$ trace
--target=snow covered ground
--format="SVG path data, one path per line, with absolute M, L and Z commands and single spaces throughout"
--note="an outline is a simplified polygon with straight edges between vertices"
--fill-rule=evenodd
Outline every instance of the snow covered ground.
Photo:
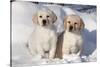
M 49 64 L 56 64 L 69 63 L 86 62 L 96 61 L 97 60 L 96 55 L 97 55 L 96 52 L 97 54 L 96 47 L 96 33 L 97 29 L 96 28 L 97 24 L 96 17 L 97 19 L 96 14 L 96 9 L 95 11 L 91 9 L 89 10 L 92 12 L 89 12 L 85 11 L 87 12 L 78 11 L 74 9 L 70 8 L 67 6 L 62 6 L 55 4 L 52 5 L 48 4 L 41 4 L 41 3 L 37 5 L 38 4 L 34 4 L 30 2 L 12 2 L 12 62 L 13 66 L 18 67 L 23 67 L 25 65 L 32 65 Z M 83 20 L 85 24 L 85 29 L 83 31 L 84 42 L 83 49 L 81 56 L 81 57 L 75 55 L 67 56 L 65 57 L 68 59 L 63 59 L 61 60 L 57 58 L 53 60 L 43 59 L 38 59 L 38 56 L 37 56 L 33 58 L 30 54 L 25 46 L 25 45 L 27 42 L 27 40 L 32 31 L 35 29 L 35 24 L 32 23 L 32 15 L 39 9 L 44 7 L 47 7 L 51 9 L 51 10 L 55 12 L 58 18 L 55 24 L 57 28 L 57 32 L 59 33 L 63 31 L 63 19 L 65 15 L 74 14 L 76 14 L 80 16 Z

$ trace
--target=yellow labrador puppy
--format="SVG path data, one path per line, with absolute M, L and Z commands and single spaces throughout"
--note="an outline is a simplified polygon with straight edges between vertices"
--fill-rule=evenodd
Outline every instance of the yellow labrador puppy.
M 28 47 L 32 55 L 35 56 L 39 55 L 41 58 L 45 58 L 52 59 L 54 58 L 56 48 L 57 36 L 54 30 L 54 25 L 53 25 L 57 19 L 57 18 L 54 12 L 53 13 L 50 9 L 44 8 L 42 9 L 41 9 L 34 15 L 32 21 L 33 19 L 33 22 L 37 24 L 37 26 L 35 30 L 31 35 L 28 41 Z
M 66 16 L 64 19 L 64 23 L 65 31 L 63 35 L 63 39 L 62 50 L 62 54 L 64 59 L 65 55 L 76 54 L 79 56 L 81 52 L 82 48 L 83 40 L 81 33 L 81 31 L 84 27 L 84 25 L 83 21 L 79 16 L 75 15 L 68 15 L 70 16 Z

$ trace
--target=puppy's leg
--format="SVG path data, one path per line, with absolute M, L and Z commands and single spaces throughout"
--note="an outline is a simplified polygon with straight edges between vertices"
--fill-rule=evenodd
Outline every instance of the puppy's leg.
M 26 48 L 27 48 L 29 53 L 30 53 L 31 56 L 35 56 L 36 54 L 35 50 L 36 49 L 32 48 L 33 47 L 28 44 L 26 44 Z
M 52 39 L 50 45 L 51 45 L 50 48 L 49 55 L 49 59 L 53 59 L 55 55 L 56 50 L 56 46 L 57 38 L 56 37 Z
M 45 53 L 45 58 L 49 58 L 49 52 L 47 53 Z
M 52 48 L 49 53 L 49 59 L 53 59 L 55 55 L 55 50 L 57 49 L 53 48 Z
M 81 40 L 79 40 L 76 46 L 76 47 L 78 50 L 76 54 L 79 56 L 81 55 L 83 48 L 82 47 L 83 41 Z
M 83 47 L 83 39 L 82 38 L 77 42 L 77 46 L 79 50 L 77 53 L 78 57 L 79 55 L 80 57 L 83 50 L 82 45 Z
M 70 49 L 68 48 L 63 48 L 62 52 L 63 50 L 63 56 L 62 54 L 64 60 L 65 58 L 66 60 L 66 55 L 67 57 L 70 53 Z
M 80 51 L 79 50 L 78 46 L 74 46 L 70 48 L 71 52 L 71 54 L 76 54 Z
M 82 48 L 81 46 L 77 45 L 75 47 L 74 45 L 71 49 L 71 54 L 77 54 L 75 55 L 80 56 Z
M 79 52 L 77 54 L 79 57 L 81 53 L 81 50 L 79 50 Z
M 44 52 L 41 46 L 38 46 L 37 51 L 37 55 L 41 57 L 42 59 L 44 56 Z
M 81 55 L 83 48 L 82 50 L 82 45 L 81 47 L 80 45 L 79 50 L 77 54 L 79 57 Z

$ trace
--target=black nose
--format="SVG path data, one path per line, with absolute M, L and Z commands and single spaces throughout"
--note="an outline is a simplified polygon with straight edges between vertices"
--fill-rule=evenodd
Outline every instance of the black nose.
M 73 27 L 74 26 L 70 26 L 69 30 L 72 31 Z
M 46 20 L 41 21 L 43 22 L 43 25 L 46 25 Z

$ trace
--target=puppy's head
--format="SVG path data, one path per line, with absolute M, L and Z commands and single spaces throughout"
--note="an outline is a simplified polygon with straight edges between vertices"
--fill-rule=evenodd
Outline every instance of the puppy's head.
M 70 16 L 66 16 L 64 19 L 64 24 L 65 30 L 70 31 L 68 32 L 73 32 L 82 30 L 84 28 L 84 24 L 83 21 L 79 16 L 75 15 L 68 15 Z
M 33 16 L 32 20 L 34 20 L 32 21 L 40 25 L 41 26 L 49 26 L 53 24 L 57 19 L 57 17 L 54 12 L 48 9 L 42 9 L 44 10 L 40 10 Z

